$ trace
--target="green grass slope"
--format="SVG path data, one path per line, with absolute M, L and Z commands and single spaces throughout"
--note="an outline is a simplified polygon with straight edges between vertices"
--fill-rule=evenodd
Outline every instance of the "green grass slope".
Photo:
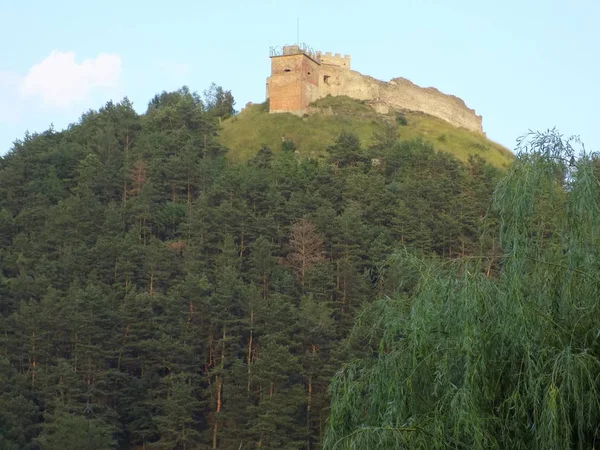
M 230 157 L 239 160 L 245 160 L 251 157 L 264 145 L 275 151 L 279 150 L 284 139 L 292 139 L 300 153 L 308 156 L 317 157 L 323 156 L 328 148 L 342 131 L 354 132 L 365 146 L 371 143 L 374 135 L 382 132 L 391 124 L 395 126 L 400 140 L 408 140 L 419 138 L 431 143 L 437 150 L 449 152 L 464 161 L 472 154 L 478 155 L 498 167 L 505 167 L 513 160 L 513 155 L 509 150 L 479 134 L 455 127 L 442 120 L 425 114 L 413 112 L 391 113 L 383 115 L 376 112 L 366 103 L 341 96 L 320 99 L 311 106 L 311 113 L 302 118 L 289 114 L 268 114 L 268 103 L 250 105 L 235 116 L 222 123 L 221 142 L 231 150 Z

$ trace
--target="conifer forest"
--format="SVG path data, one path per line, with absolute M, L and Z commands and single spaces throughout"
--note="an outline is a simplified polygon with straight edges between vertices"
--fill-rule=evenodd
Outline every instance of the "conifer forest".
M 219 138 L 220 123 L 234 114 L 232 93 L 214 85 L 208 99 L 186 89 L 155 95 L 141 115 L 127 99 L 87 112 L 69 128 L 24 135 L 0 160 L 0 450 L 145 449 L 304 450 L 449 449 L 592 449 L 600 447 L 600 165 L 594 155 L 579 151 L 576 143 L 553 130 L 525 135 L 509 167 L 495 167 L 479 156 L 461 160 L 422 139 L 402 139 L 402 125 L 392 124 L 365 144 L 349 129 L 328 144 L 326 156 L 313 158 L 297 151 L 294 141 L 282 140 L 280 148 L 256 147 L 249 159 L 234 158 Z

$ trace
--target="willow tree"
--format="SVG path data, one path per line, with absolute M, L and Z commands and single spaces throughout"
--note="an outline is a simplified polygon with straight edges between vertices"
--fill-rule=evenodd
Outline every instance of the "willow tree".
M 378 301 L 363 311 L 354 327 L 354 341 L 371 348 L 372 357 L 351 362 L 338 373 L 331 385 L 332 400 L 329 423 L 324 445 L 325 449 L 591 449 L 600 447 L 600 187 L 595 155 L 573 150 L 575 139 L 563 139 L 555 130 L 545 133 L 532 133 L 521 140 L 517 158 L 495 191 L 492 206 L 500 222 L 499 240 L 502 256 L 466 258 L 452 261 L 423 261 L 406 253 L 393 256 L 387 276 L 399 280 L 397 296 Z

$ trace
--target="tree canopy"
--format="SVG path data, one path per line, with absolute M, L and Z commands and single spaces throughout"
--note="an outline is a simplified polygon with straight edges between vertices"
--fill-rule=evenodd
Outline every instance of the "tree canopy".
M 324 449 L 383 449 L 597 449 L 600 432 L 600 320 L 600 241 L 600 188 L 596 155 L 573 150 L 574 140 L 566 140 L 554 131 L 529 135 L 521 141 L 519 157 L 494 191 L 493 209 L 499 222 L 497 254 L 466 255 L 449 260 L 418 257 L 408 249 L 394 253 L 388 262 L 388 274 L 396 284 L 396 293 L 368 305 L 359 313 L 348 343 L 355 356 L 331 382 L 332 402 Z
M 234 111 L 229 91 L 209 89 L 208 100 L 185 88 L 155 95 L 144 114 L 138 114 L 127 99 L 88 112 L 66 130 L 25 135 L 0 161 L 0 447 L 10 449 L 83 448 L 91 442 L 94 448 L 235 449 L 320 449 L 329 409 L 329 381 L 344 361 L 371 355 L 369 348 L 352 353 L 345 346 L 357 312 L 380 297 L 396 293 L 402 272 L 388 258 L 396 249 L 407 248 L 416 255 L 443 260 L 499 253 L 494 222 L 482 222 L 500 172 L 477 157 L 462 162 L 420 140 L 400 140 L 396 129 L 365 147 L 349 130 L 332 143 L 330 158 L 301 158 L 288 143 L 284 149 L 255 148 L 248 162 L 234 162 L 219 141 L 219 120 Z M 543 222 L 550 227 L 561 215 L 548 213 Z M 588 259 L 581 251 L 575 259 L 580 266 Z M 573 358 L 580 358 L 580 349 L 573 347 Z M 382 348 L 392 350 L 394 346 L 383 341 Z M 489 270 L 500 270 L 496 259 Z

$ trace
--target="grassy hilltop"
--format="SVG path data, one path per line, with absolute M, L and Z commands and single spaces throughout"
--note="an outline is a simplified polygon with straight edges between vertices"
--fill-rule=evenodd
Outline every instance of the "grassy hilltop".
M 376 134 L 384 131 L 385 127 L 391 124 L 396 126 L 399 138 L 405 140 L 420 138 L 432 144 L 438 150 L 452 153 L 459 159 L 465 161 L 470 154 L 476 154 L 498 167 L 504 167 L 512 161 L 513 155 L 509 150 L 479 134 L 463 129 L 457 128 L 440 119 L 421 113 L 411 112 L 379 114 L 366 103 L 343 96 L 323 98 L 312 104 L 311 113 L 302 118 L 289 114 L 268 114 L 268 103 L 250 105 L 235 116 L 223 122 L 220 135 L 222 143 L 232 150 L 231 155 L 234 159 L 245 160 L 255 154 L 261 146 L 265 145 L 276 151 L 280 148 L 283 139 L 291 139 L 296 145 L 300 153 L 316 157 L 322 156 L 328 147 L 342 131 L 350 131 L 356 134 L 364 145 L 369 145 Z

